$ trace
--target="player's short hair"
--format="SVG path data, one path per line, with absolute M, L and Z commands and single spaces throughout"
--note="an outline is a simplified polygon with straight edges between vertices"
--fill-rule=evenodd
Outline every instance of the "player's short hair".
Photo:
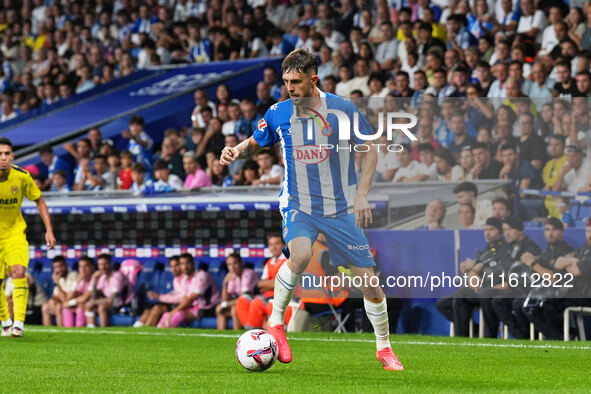
M 487 144 L 482 142 L 477 142 L 472 145 L 472 150 L 481 149 L 487 151 L 489 148 Z
M 178 262 L 180 258 L 180 256 L 178 255 L 175 255 L 171 256 L 168 260 L 169 265 L 171 262 L 176 260 Z
M 226 259 L 227 260 L 231 257 L 235 258 L 236 259 L 237 259 L 242 265 L 243 261 L 239 253 L 235 252 L 229 254 Z
M 464 204 L 460 204 L 460 207 L 464 206 L 468 206 L 469 207 L 471 212 L 474 217 L 475 213 L 475 209 L 473 205 L 469 203 L 462 203 Z
M 432 144 L 427 142 L 428 143 L 420 143 L 418 146 L 417 151 L 419 152 L 424 151 L 428 151 L 432 153 L 436 152 Z
M 9 139 L 4 137 L 0 137 L 0 145 L 5 145 L 10 147 L 11 151 L 15 148 L 14 147 L 12 143 Z
M 59 256 L 55 256 L 52 260 L 52 264 L 59 263 L 66 265 L 66 259 L 61 255 L 57 255 Z
M 495 199 L 492 202 L 493 206 L 495 203 L 499 203 L 504 205 L 509 212 L 512 212 L 512 208 L 510 202 L 505 198 L 500 197 Z
M 94 260 L 88 256 L 84 255 L 86 256 L 83 256 L 79 259 L 78 264 L 83 261 L 87 261 L 88 263 L 94 267 Z
M 511 143 L 507 143 L 501 146 L 501 152 L 508 150 L 514 150 L 512 151 L 517 152 L 517 149 L 515 145 Z
M 194 257 L 190 253 L 184 252 L 186 253 L 182 253 L 179 257 L 179 261 L 182 258 L 189 260 L 193 265 L 194 263 Z
M 281 67 L 282 73 L 293 71 L 306 74 L 309 73 L 317 74 L 318 70 L 318 61 L 314 55 L 310 52 L 304 49 L 296 49 L 287 55 L 283 62 Z

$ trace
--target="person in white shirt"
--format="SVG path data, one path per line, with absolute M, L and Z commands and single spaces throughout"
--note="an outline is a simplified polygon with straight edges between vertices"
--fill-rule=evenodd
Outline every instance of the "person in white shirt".
M 525 35 L 535 40 L 536 43 L 541 44 L 542 38 L 542 33 L 548 23 L 547 19 L 543 11 L 535 8 L 533 0 L 521 0 L 521 14 L 517 28 L 517 32 Z
M 378 157 L 376 169 L 376 174 L 380 174 L 381 181 L 388 182 L 392 181 L 397 169 L 400 167 L 400 163 L 398 161 L 397 153 L 396 153 L 387 149 L 390 144 L 387 138 L 386 133 L 385 133 L 378 138 L 377 144 L 379 147 L 378 153 Z
M 553 49 L 561 40 L 557 36 L 557 23 L 562 20 L 560 7 L 551 7 L 549 13 L 548 20 L 550 24 L 545 28 L 542 35 L 541 48 L 538 53 L 538 57 L 546 55 L 550 53 Z M 560 34 L 560 30 L 558 33 Z
M 567 162 L 563 167 L 559 176 L 554 186 L 555 191 L 560 189 L 575 193 L 583 190 L 580 189 L 585 189 L 586 184 L 591 172 L 591 160 L 585 160 L 583 154 L 583 149 L 578 145 L 570 145 L 566 147 Z
M 393 179 L 393 182 L 398 183 L 405 182 L 414 182 L 422 180 L 426 177 L 428 177 L 427 172 L 427 168 L 423 164 L 411 159 L 411 147 L 407 144 L 401 144 L 403 148 L 397 153 L 400 166 Z
M 158 159 L 154 164 L 154 174 L 156 181 L 154 184 L 154 190 L 157 192 L 166 192 L 179 191 L 184 189 L 184 182 L 176 175 L 170 173 L 170 169 L 168 163 L 162 159 Z
M 256 157 L 256 161 L 259 166 L 259 172 L 260 176 L 258 180 L 253 181 L 253 185 L 270 184 L 280 184 L 283 178 L 284 171 L 283 167 L 277 164 L 273 164 L 273 155 L 271 149 L 264 149 L 259 152 Z
M 52 279 L 54 284 L 54 288 L 52 296 L 42 307 L 43 325 L 48 326 L 52 325 L 52 318 L 55 317 L 57 327 L 58 326 L 64 326 L 62 311 L 63 309 L 67 309 L 68 295 L 76 290 L 77 280 L 77 273 L 74 271 L 69 271 L 64 257 L 60 255 L 54 258 L 52 266 L 53 270 Z M 71 324 L 67 324 L 68 326 L 72 326 Z
M 432 144 L 427 142 L 419 144 L 417 148 L 421 164 L 425 167 L 426 172 L 422 175 L 417 178 L 418 181 L 430 181 L 437 180 L 438 176 L 437 166 L 434 160 L 434 156 L 435 150 Z
M 394 35 L 393 27 L 391 21 L 385 21 L 380 24 L 380 30 L 383 36 L 383 41 L 376 47 L 375 60 L 380 64 L 380 68 L 384 70 L 391 70 L 396 59 L 397 59 L 398 47 L 398 41 Z

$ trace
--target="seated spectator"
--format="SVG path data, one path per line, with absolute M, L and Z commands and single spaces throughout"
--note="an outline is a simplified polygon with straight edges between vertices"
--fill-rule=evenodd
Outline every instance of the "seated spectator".
M 233 177 L 234 181 L 238 181 L 239 175 L 240 175 L 240 171 L 246 160 L 247 159 L 238 159 L 227 166 L 229 174 Z M 233 134 L 229 134 L 231 135 L 226 135 L 225 140 L 225 145 L 231 147 L 235 147 L 238 145 L 239 141 L 237 136 Z
M 130 282 L 121 272 L 113 270 L 111 256 L 107 254 L 102 254 L 97 258 L 98 271 L 93 274 L 89 287 L 89 289 L 80 301 L 83 301 L 85 306 L 87 327 L 95 328 L 95 314 L 98 312 L 101 327 L 107 327 L 109 323 L 110 314 L 117 312 L 121 307 L 130 305 L 135 296 L 133 288 Z
M 240 171 L 240 173 L 236 182 L 236 185 L 247 186 L 253 185 L 256 183 L 253 183 L 259 179 L 259 166 L 256 161 L 250 159 L 246 159 Z
M 479 227 L 474 226 L 475 215 L 475 211 L 473 206 L 469 203 L 460 204 L 459 213 L 459 218 L 461 225 L 461 229 L 476 229 Z
M 482 228 L 486 222 L 487 218 L 490 218 L 493 214 L 491 201 L 487 199 L 482 199 L 478 200 L 478 190 L 476 184 L 469 182 L 462 182 L 455 187 L 452 192 L 456 194 L 456 202 L 461 205 L 467 203 L 473 206 L 475 213 L 474 226 L 477 228 Z
M 162 159 L 158 159 L 154 164 L 154 174 L 156 181 L 153 186 L 155 192 L 168 192 L 179 191 L 184 189 L 184 184 L 182 180 L 176 175 L 170 173 L 169 165 L 166 161 Z
M 53 325 L 53 318 L 55 316 L 56 326 L 63 327 L 74 327 L 74 315 L 68 308 L 69 298 L 76 288 L 77 278 L 77 273 L 74 271 L 69 271 L 64 256 L 58 256 L 53 259 L 53 270 L 52 279 L 54 284 L 54 288 L 52 296 L 42 307 L 43 323 L 44 327 Z
M 425 212 L 425 225 L 418 229 L 426 229 L 431 230 L 440 229 L 444 228 L 441 225 L 445 217 L 446 212 L 446 208 L 443 202 L 439 199 L 435 199 L 430 202 L 426 207 Z
M 581 147 L 577 145 L 570 145 L 566 148 L 567 162 L 563 167 L 553 187 L 554 190 L 566 190 L 573 193 L 587 191 L 591 190 L 591 189 L 588 185 L 591 174 L 591 164 L 590 159 L 584 159 L 583 155 L 583 151 Z
M 71 191 L 71 190 L 67 183 L 67 176 L 65 171 L 61 170 L 54 171 L 52 178 L 50 191 L 60 193 L 67 193 Z
M 397 154 L 398 161 L 400 165 L 392 181 L 396 183 L 407 182 L 414 182 L 422 180 L 428 177 L 426 167 L 421 163 L 411 159 L 411 155 L 410 146 L 407 144 L 401 144 L 403 148 Z
M 558 210 L 560 219 L 563 223 L 565 227 L 575 227 L 575 222 L 570 212 L 570 199 L 567 197 L 558 197 L 556 203 L 556 209 Z
M 265 262 L 263 273 L 261 279 L 257 285 L 261 294 L 256 296 L 248 295 L 250 294 L 241 295 L 236 302 L 236 312 L 241 324 L 245 329 L 264 328 L 266 322 L 272 311 L 272 305 L 274 290 L 275 278 L 280 268 L 287 260 L 282 251 L 285 246 L 282 236 L 279 234 L 271 234 L 267 237 L 269 252 L 272 257 Z M 285 312 L 285 324 L 288 325 L 292 314 L 292 309 L 289 305 Z
M 45 187 L 49 185 L 53 180 L 54 173 L 60 170 L 64 172 L 66 179 L 67 185 L 71 185 L 73 181 L 73 175 L 71 169 L 66 160 L 62 158 L 55 155 L 51 146 L 47 145 L 40 148 L 39 153 L 42 162 L 47 168 L 47 179 Z
M 254 185 L 279 184 L 282 182 L 284 170 L 282 166 L 273 163 L 273 151 L 268 148 L 264 148 L 256 155 L 255 159 L 259 166 L 259 179 L 254 180 L 252 184 Z
M 107 158 L 102 155 L 97 155 L 93 160 L 91 166 L 90 164 L 84 167 L 84 174 L 81 183 L 77 185 L 77 190 L 92 190 L 96 191 L 101 190 L 115 190 L 115 179 L 112 173 L 108 169 Z M 94 167 L 94 173 L 92 170 Z
M 152 138 L 144 131 L 144 118 L 138 115 L 131 116 L 129 123 L 129 129 L 122 132 L 122 137 L 125 139 L 129 139 L 128 148 L 127 148 L 132 154 L 136 163 L 142 163 L 147 172 L 151 173 L 152 170 L 153 142 Z
M 239 254 L 233 253 L 227 257 L 226 263 L 228 268 L 228 273 L 224 279 L 222 286 L 222 301 L 215 309 L 217 317 L 217 326 L 219 330 L 225 330 L 227 327 L 227 318 L 231 316 L 234 329 L 241 329 L 242 327 L 236 311 L 236 305 L 238 298 L 243 295 L 254 295 L 257 284 L 259 280 L 258 276 L 253 269 L 243 267 L 243 263 Z
M 212 177 L 211 175 L 213 185 L 226 187 L 233 186 L 235 182 L 231 175 L 229 173 L 228 166 L 221 165 L 220 160 L 216 158 L 212 163 L 211 169 Z
M 464 181 L 473 179 L 472 174 L 472 169 L 474 168 L 475 164 L 474 156 L 471 147 L 464 147 L 460 153 L 458 164 L 462 170 L 459 173 L 461 174 L 459 180 L 464 180 Z
M 467 126 L 462 113 L 456 112 L 450 116 L 450 122 L 448 126 L 454 135 L 453 142 L 450 143 L 448 148 L 452 154 L 456 159 L 459 158 L 462 148 L 469 146 L 472 147 L 475 145 L 476 141 L 475 139 L 467 134 Z
M 520 189 L 529 189 L 527 188 L 537 189 L 541 189 L 541 180 L 530 163 L 524 160 L 519 160 L 516 147 L 508 144 L 502 147 L 501 150 L 503 162 L 503 167 L 500 172 L 499 179 L 508 179 L 512 182 L 511 186 L 514 194 L 524 199 L 527 197 L 524 194 L 520 193 Z
M 90 285 L 94 272 L 94 261 L 86 255 L 78 261 L 78 273 L 77 282 L 75 290 L 71 295 L 68 304 L 68 308 L 75 311 L 75 317 L 76 327 L 85 327 L 86 325 L 85 304 L 87 300 L 85 296 L 90 289 Z
M 186 152 L 183 156 L 183 166 L 187 175 L 184 186 L 187 189 L 193 189 L 195 188 L 212 186 L 211 178 L 207 174 L 202 168 L 193 152 Z
M 544 165 L 542 174 L 544 185 L 543 190 L 552 191 L 562 169 L 567 164 L 567 157 L 565 154 L 565 136 L 557 134 L 552 134 L 549 139 L 548 146 L 548 152 L 550 156 L 550 160 Z M 548 211 L 548 215 L 554 217 L 560 217 L 559 213 L 556 207 L 556 202 L 554 197 L 546 195 L 544 204 Z
M 133 154 L 126 150 L 120 153 L 120 158 L 121 168 L 118 174 L 117 181 L 118 188 L 126 190 L 130 189 L 133 183 L 132 175 L 133 159 Z
M 492 204 L 493 216 L 502 220 L 511 215 L 512 211 L 511 205 L 509 201 L 504 198 L 498 198 L 493 200 Z
M 484 229 L 484 235 L 487 245 L 485 249 L 479 253 L 475 260 L 469 258 L 461 262 L 459 269 L 460 273 L 465 274 L 469 278 L 473 276 L 481 278 L 486 274 L 498 280 L 498 282 L 485 280 L 480 282 L 482 286 L 472 286 L 473 281 L 468 281 L 470 286 L 461 288 L 455 294 L 437 300 L 436 307 L 446 318 L 454 323 L 455 336 L 468 336 L 469 330 L 469 323 L 475 307 L 482 306 L 485 313 L 485 324 L 484 335 L 488 338 L 497 338 L 499 322 L 495 315 L 487 313 L 492 309 L 487 307 L 495 296 L 500 295 L 503 289 L 496 287 L 490 286 L 491 282 L 496 283 L 500 282 L 499 276 L 507 270 L 512 261 L 509 257 L 510 250 L 507 244 L 502 239 L 502 223 L 501 219 L 490 217 L 486 222 Z
M 175 142 L 175 138 L 171 137 L 165 137 L 162 143 L 161 147 L 161 151 L 159 159 L 164 160 L 170 169 L 170 173 L 183 180 L 186 175 L 183 166 L 182 156 L 178 151 L 178 142 Z
M 474 156 L 475 164 L 471 171 L 472 179 L 498 179 L 500 171 L 503 166 L 499 161 L 492 159 L 488 145 L 478 142 L 472 146 L 472 152 Z
M 146 176 L 146 169 L 142 163 L 137 163 L 133 166 L 131 175 L 133 182 L 130 189 L 136 194 L 149 194 L 154 191 L 154 187 L 152 179 L 148 176 Z
M 421 164 L 425 167 L 426 173 L 422 176 L 416 179 L 422 181 L 437 180 L 437 167 L 434 161 L 434 157 L 435 149 L 431 143 L 421 143 L 418 147 L 418 151 Z
M 462 168 L 455 164 L 455 160 L 451 154 L 448 150 L 444 148 L 440 148 L 434 155 L 434 161 L 437 167 L 437 180 L 442 181 L 456 181 L 463 180 Z
M 536 171 L 541 172 L 542 168 L 546 161 L 546 146 L 544 142 L 534 131 L 534 118 L 532 114 L 527 111 L 519 116 L 518 121 L 520 133 L 519 156 L 520 160 L 526 160 L 533 166 Z

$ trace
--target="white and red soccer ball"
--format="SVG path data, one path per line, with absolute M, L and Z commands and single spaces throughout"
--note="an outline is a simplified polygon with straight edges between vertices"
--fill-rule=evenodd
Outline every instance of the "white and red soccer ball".
M 271 367 L 277 358 L 277 345 L 274 337 L 264 330 L 260 329 L 256 329 L 245 332 L 241 335 L 236 345 L 236 357 L 239 363 L 247 370 L 256 372 L 263 371 Z

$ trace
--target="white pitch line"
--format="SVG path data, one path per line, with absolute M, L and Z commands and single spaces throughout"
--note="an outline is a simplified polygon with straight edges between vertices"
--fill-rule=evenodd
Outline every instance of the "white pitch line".
M 549 344 L 538 344 L 492 343 L 464 342 L 418 341 L 414 340 L 397 340 L 395 339 L 390 341 L 394 345 L 400 344 L 405 345 L 446 346 L 484 347 L 493 348 L 520 348 L 570 350 L 591 350 L 591 346 L 569 346 Z M 132 332 L 128 331 L 104 330 L 98 329 L 91 330 L 69 329 L 33 328 L 27 327 L 26 332 L 51 333 L 58 333 L 96 334 L 127 335 L 160 336 L 195 337 L 220 338 L 232 338 L 237 339 L 239 335 L 216 333 L 217 334 L 199 333 L 161 332 L 156 332 L 136 331 Z M 289 341 L 338 342 L 374 343 L 374 340 L 353 338 L 348 339 L 342 338 L 306 338 L 290 337 Z

